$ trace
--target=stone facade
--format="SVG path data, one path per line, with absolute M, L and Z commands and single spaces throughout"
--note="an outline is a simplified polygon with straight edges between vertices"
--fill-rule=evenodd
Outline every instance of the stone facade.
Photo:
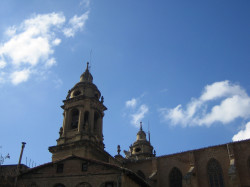
M 141 185 L 149 186 L 138 176 L 134 175 L 134 173 L 127 169 L 118 166 L 113 164 L 108 163 L 95 160 L 87 159 L 75 156 L 70 156 L 70 157 L 60 160 L 39 166 L 27 172 L 20 175 L 18 182 L 18 186 L 22 187 L 31 186 L 52 186 L 85 187 L 96 186 L 100 187 L 111 186 L 120 186 L 128 182 L 128 184 L 122 186 L 134 186 L 136 187 Z M 129 176 L 131 175 L 135 177 L 135 178 Z
M 250 140 L 236 142 L 194 150 L 168 155 L 156 157 L 154 149 L 150 141 L 150 137 L 147 138 L 141 124 L 136 140 L 125 153 L 125 158 L 120 153 L 120 146 L 118 146 L 118 154 L 113 157 L 104 150 L 103 135 L 103 124 L 104 111 L 108 109 L 104 105 L 104 99 L 97 87 L 93 82 L 93 78 L 87 66 L 85 72 L 81 75 L 80 80 L 68 93 L 67 97 L 63 102 L 64 117 L 63 124 L 59 132 L 59 137 L 57 140 L 57 145 L 49 147 L 49 150 L 52 154 L 52 162 L 33 168 L 18 171 L 10 176 L 11 180 L 7 183 L 8 174 L 2 174 L 2 180 L 4 177 L 5 184 L 1 179 L 0 186 L 39 187 L 145 187 L 149 186 L 154 187 L 250 187 Z M 2 166 L 1 169 L 7 170 L 16 166 Z
M 148 182 L 153 186 L 161 187 L 162 186 L 170 186 L 171 176 L 171 172 L 176 168 L 180 172 L 181 176 L 182 186 L 193 187 L 209 187 L 213 186 L 238 187 L 250 187 L 250 140 L 243 141 L 204 148 L 175 154 L 156 157 L 150 159 L 127 161 L 125 167 L 129 168 L 134 171 L 142 171 L 146 177 Z M 209 166 L 215 162 L 219 167 L 212 173 L 214 178 L 209 179 Z M 219 182 L 221 178 L 223 184 L 216 184 L 217 178 Z

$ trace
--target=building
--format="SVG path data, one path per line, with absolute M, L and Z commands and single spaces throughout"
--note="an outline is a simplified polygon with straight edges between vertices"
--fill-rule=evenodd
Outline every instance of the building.
M 129 151 L 125 152 L 125 158 L 120 153 L 120 147 L 117 148 L 117 155 L 113 157 L 104 149 L 103 136 L 103 123 L 104 111 L 108 109 L 104 105 L 103 97 L 95 84 L 93 84 L 93 78 L 88 68 L 88 63 L 85 72 L 81 75 L 80 80 L 72 89 L 70 89 L 62 107 L 64 117 L 63 124 L 59 132 L 59 137 L 57 140 L 57 145 L 49 147 L 49 150 L 52 154 L 52 162 L 47 163 L 33 168 L 22 170 L 18 170 L 16 180 L 16 186 L 21 187 L 145 187 L 232 187 L 250 187 L 250 140 L 248 140 L 193 150 L 175 154 L 160 156 L 156 156 L 154 149 L 142 128 L 142 123 L 137 134 L 136 141 L 130 146 Z

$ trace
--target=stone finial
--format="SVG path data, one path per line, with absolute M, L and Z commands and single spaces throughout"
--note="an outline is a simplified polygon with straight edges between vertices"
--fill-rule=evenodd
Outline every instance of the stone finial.
M 104 101 L 104 97 L 102 95 L 101 99 L 101 103 L 105 102 Z
M 156 151 L 154 149 L 153 153 L 154 151 L 153 155 L 156 156 Z
M 80 80 L 80 82 L 88 82 L 92 83 L 93 79 L 93 78 L 90 72 L 89 71 L 89 62 L 87 62 L 87 66 L 85 72 L 81 75 Z
M 59 132 L 60 138 L 62 136 L 63 132 L 63 128 L 61 127 Z
M 140 131 L 142 131 L 142 122 L 140 122 Z
M 120 145 L 117 146 L 117 151 L 118 155 L 120 155 L 121 149 L 120 150 Z
M 133 149 L 132 144 L 131 144 L 129 148 L 130 148 L 130 152 L 132 152 Z

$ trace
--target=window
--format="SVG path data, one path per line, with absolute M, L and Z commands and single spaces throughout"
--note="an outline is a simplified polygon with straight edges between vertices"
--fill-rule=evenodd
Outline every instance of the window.
M 78 90 L 76 90 L 73 94 L 73 96 L 77 96 L 81 94 L 82 93 Z
M 56 184 L 52 187 L 66 187 L 62 184 L 58 183 L 59 184 Z
M 76 109 L 75 108 L 72 112 L 72 115 L 71 128 L 74 129 L 78 127 L 79 115 L 79 111 Z
M 63 171 L 64 165 L 62 164 L 57 164 L 56 172 L 59 173 L 63 173 Z
M 145 179 L 145 177 L 144 173 L 140 170 L 138 170 L 137 173 L 138 175 L 144 179 Z
M 88 169 L 88 164 L 89 163 L 85 162 L 83 163 L 82 164 L 82 171 L 87 171 Z
M 171 171 L 169 175 L 169 179 L 170 187 L 182 187 L 182 174 L 180 170 L 178 168 L 174 167 Z
M 141 148 L 137 148 L 136 147 L 135 152 L 140 152 L 141 150 Z
M 210 187 L 224 187 L 224 185 L 222 171 L 221 167 L 219 163 L 216 159 L 210 159 L 207 165 L 207 170 L 208 176 Z
M 114 183 L 112 182 L 106 182 L 105 185 L 105 187 L 114 187 Z
M 120 182 L 116 183 L 118 182 L 110 181 L 108 181 L 103 183 L 99 186 L 102 187 L 114 187 L 121 186 Z M 118 180 L 120 180 L 119 178 Z
M 84 182 L 79 184 L 75 187 L 90 187 L 92 186 L 88 183 Z
M 94 115 L 94 132 L 98 132 L 98 126 L 99 116 L 97 112 L 95 112 Z
M 34 182 L 32 182 L 30 186 L 33 187 L 37 187 L 36 183 Z

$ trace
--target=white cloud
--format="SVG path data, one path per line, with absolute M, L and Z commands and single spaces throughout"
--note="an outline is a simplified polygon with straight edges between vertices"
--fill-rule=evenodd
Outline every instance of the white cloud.
M 57 38 L 54 40 L 53 40 L 52 44 L 56 46 L 60 44 L 61 43 L 61 39 Z
M 59 88 L 63 85 L 63 81 L 61 79 L 57 78 L 58 79 L 54 79 L 53 81 L 55 85 L 55 88 Z
M 69 26 L 63 30 L 65 36 L 68 37 L 73 37 L 77 31 L 83 29 L 87 19 L 88 19 L 89 11 L 86 12 L 80 16 L 77 16 L 75 15 L 70 19 L 68 24 Z
M 145 93 L 144 93 L 137 98 L 133 98 L 125 102 L 126 111 L 123 115 L 123 117 L 127 117 L 127 116 L 131 119 L 130 123 L 136 127 L 139 127 L 140 122 L 144 119 L 149 110 L 149 107 L 141 102 L 142 99 L 145 95 Z
M 0 59 L 0 69 L 2 69 L 6 66 L 6 62 L 5 61 Z
M 211 85 L 207 85 L 204 90 L 202 95 L 200 98 L 200 100 L 205 101 L 213 100 L 219 98 L 227 96 L 237 95 L 246 96 L 246 94 L 245 92 L 239 85 L 230 83 L 227 79 L 226 81 L 216 82 Z
M 7 77 L 10 77 L 10 79 L 5 79 L 5 81 L 1 81 L 1 83 L 5 82 L 8 80 L 15 85 L 28 80 L 30 76 L 30 71 L 35 72 L 44 71 L 44 69 L 47 69 L 56 64 L 56 60 L 53 56 L 55 47 L 61 43 L 61 38 L 56 37 L 60 32 L 64 32 L 64 30 L 69 28 L 66 24 L 65 26 L 66 19 L 63 13 L 56 13 L 51 13 L 34 15 L 30 18 L 25 20 L 19 25 L 15 25 L 8 28 L 5 33 L 9 38 L 4 42 L 0 42 L 0 67 Z M 74 36 L 76 32 L 82 30 L 86 21 L 88 18 L 89 10 L 87 12 L 78 17 L 76 15 L 72 18 L 69 21 L 70 29 L 69 35 Z M 32 75 L 39 75 L 36 73 L 32 73 Z M 19 77 L 18 79 L 15 77 Z
M 137 102 L 138 101 L 134 98 L 133 98 L 130 100 L 126 101 L 125 105 L 127 106 L 125 107 L 129 107 L 134 108 L 136 106 Z
M 6 82 L 6 73 L 4 72 L 0 72 L 0 83 L 2 83 Z
M 81 0 L 80 2 L 80 6 L 82 6 L 88 8 L 90 4 L 90 0 Z
M 164 120 L 170 121 L 172 125 L 192 126 L 196 125 L 201 126 L 205 125 L 208 126 L 216 122 L 226 124 L 231 122 L 238 118 L 250 118 L 250 98 L 247 94 L 243 88 L 236 84 L 233 84 L 228 81 L 222 81 L 220 82 L 216 82 L 210 85 L 207 85 L 199 98 L 192 98 L 184 109 L 181 104 L 172 109 L 164 108 L 160 109 L 160 112 Z M 212 109 L 208 110 L 209 106 Z
M 131 123 L 136 126 L 139 127 L 139 125 L 140 121 L 144 118 L 147 113 L 148 113 L 149 109 L 147 105 L 144 104 L 140 106 L 136 113 L 132 114 L 131 116 L 132 118 Z
M 49 59 L 48 59 L 45 65 L 46 68 L 48 68 L 56 64 L 56 60 L 53 58 Z
M 22 82 L 26 82 L 28 79 L 30 75 L 31 71 L 29 69 L 25 69 L 21 71 L 16 71 L 11 74 L 10 76 L 12 84 L 16 85 L 21 83 Z
M 14 26 L 10 27 L 5 31 L 5 33 L 8 37 L 9 36 L 14 36 L 12 35 L 16 34 L 16 27 Z
M 19 33 L 12 36 L 8 41 L 1 45 L 0 50 L 0 55 L 10 59 L 10 62 L 17 67 L 21 66 L 23 64 L 27 64 L 31 66 L 36 66 L 41 59 L 46 61 L 49 57 L 49 55 L 53 54 L 52 43 L 52 39 L 54 34 L 53 29 L 55 27 L 59 27 L 65 22 L 65 18 L 62 14 L 54 13 L 49 14 L 37 15 L 31 18 L 24 21 L 17 30 Z
M 239 131 L 236 135 L 233 136 L 232 140 L 234 141 L 238 141 L 246 139 L 249 139 L 250 137 L 250 122 L 248 122 L 245 126 L 245 127 L 244 129 Z
M 250 98 L 248 97 L 242 97 L 238 95 L 234 95 L 234 96 L 224 99 L 220 104 L 221 105 L 217 105 L 212 108 L 211 112 L 205 115 L 204 118 L 199 120 L 199 124 L 207 124 L 209 125 L 217 121 L 218 122 L 222 122 L 220 123 L 226 124 L 231 122 L 237 118 L 246 118 L 250 117 Z

